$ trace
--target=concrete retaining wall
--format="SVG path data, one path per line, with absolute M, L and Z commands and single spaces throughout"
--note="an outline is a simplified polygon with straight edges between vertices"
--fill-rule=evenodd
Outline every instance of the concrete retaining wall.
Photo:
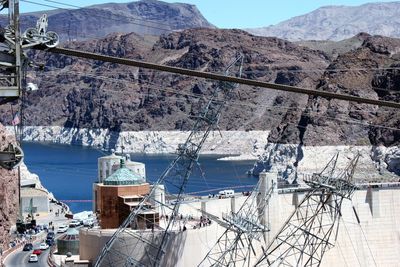
M 335 247 L 326 253 L 321 266 L 399 266 L 400 244 L 400 189 L 374 189 L 367 194 L 367 189 L 355 192 L 352 202 L 345 200 L 342 206 L 342 217 L 340 224 L 339 232 Z M 225 229 L 216 223 L 212 223 L 212 225 L 198 229 L 189 229 L 182 234 L 177 234 L 168 248 L 164 266 L 197 266 Z M 271 231 L 267 235 L 267 240 L 271 241 L 277 232 L 294 209 L 295 199 L 302 199 L 304 192 L 294 197 L 293 193 L 276 195 L 271 199 L 268 216 L 271 226 Z M 80 249 L 81 259 L 95 259 L 101 248 L 111 235 L 113 231 L 91 231 L 81 231 L 80 236 L 81 245 Z M 221 213 L 231 211 L 231 199 L 212 199 L 207 202 L 206 211 L 220 217 Z M 194 216 L 201 216 L 201 202 L 182 205 L 180 212 Z M 243 202 L 245 197 L 238 197 L 235 204 L 238 208 Z M 353 204 L 361 221 L 358 223 L 352 208 Z M 260 246 L 256 246 L 260 255 Z

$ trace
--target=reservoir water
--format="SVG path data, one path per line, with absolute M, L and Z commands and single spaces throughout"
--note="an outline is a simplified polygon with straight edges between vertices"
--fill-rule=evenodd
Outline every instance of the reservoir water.
M 48 144 L 24 143 L 23 148 L 25 155 L 25 162 L 31 172 L 38 174 L 43 185 L 59 200 L 92 200 L 92 186 L 93 182 L 97 181 L 97 158 L 108 154 L 104 152 L 89 148 L 75 146 Z M 189 180 L 186 190 L 187 193 L 194 193 L 200 195 L 207 195 L 210 193 L 216 193 L 220 188 L 231 187 L 241 187 L 235 191 L 244 191 L 251 190 L 251 186 L 255 185 L 258 179 L 245 173 L 253 166 L 254 161 L 217 161 L 222 156 L 208 155 L 200 156 L 200 167 L 197 167 Z M 145 163 L 147 179 L 150 183 L 158 179 L 161 174 L 176 156 L 172 155 L 159 155 L 131 154 L 131 160 Z M 87 202 L 69 202 L 68 204 L 73 212 L 92 209 L 92 204 Z M 169 193 L 176 193 L 171 188 Z

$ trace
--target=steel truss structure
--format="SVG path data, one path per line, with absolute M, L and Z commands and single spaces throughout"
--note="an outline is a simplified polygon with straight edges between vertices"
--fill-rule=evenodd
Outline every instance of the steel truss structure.
M 43 15 L 37 22 L 36 28 L 29 28 L 21 37 L 19 18 L 19 0 L 0 0 L 0 10 L 7 9 L 8 13 L 9 25 L 2 29 L 0 36 L 0 43 L 3 43 L 0 47 L 0 105 L 19 99 L 22 95 L 22 89 L 28 61 L 24 55 L 23 50 L 38 45 L 43 45 L 49 48 L 54 47 L 58 44 L 58 36 L 56 33 L 47 31 L 48 22 L 47 15 Z M 0 167 L 8 169 L 14 169 L 22 162 L 24 154 L 21 148 L 16 145 L 10 144 L 4 151 L 0 151 Z M 20 114 L 18 119 L 22 121 L 22 114 Z
M 206 104 L 198 116 L 192 130 L 185 143 L 178 147 L 176 159 L 170 164 L 153 186 L 149 194 L 145 196 L 135 209 L 133 210 L 103 248 L 94 266 L 163 266 L 162 261 L 172 235 L 176 234 L 176 219 L 179 213 L 179 207 L 189 178 L 198 160 L 200 151 L 204 143 L 211 131 L 217 129 L 220 113 L 226 102 L 232 96 L 232 92 L 236 85 L 229 83 L 221 83 L 214 88 L 210 99 Z M 169 220 L 160 220 L 160 224 L 154 224 L 151 231 L 133 229 L 139 225 L 139 221 L 144 215 L 152 210 L 150 203 L 156 203 L 169 210 Z M 155 189 L 164 184 L 169 188 L 177 190 L 177 200 L 171 206 L 160 203 L 153 197 L 155 193 Z M 228 67 L 225 72 L 225 76 L 236 70 L 235 75 L 240 76 L 242 70 L 243 58 L 240 54 Z
M 20 35 L 19 16 L 19 0 L 11 0 L 9 1 L 0 1 L 1 9 L 7 9 L 8 11 L 9 25 L 2 29 L 2 33 L 0 38 L 2 43 L 4 44 L 0 49 L 0 104 L 6 103 L 18 99 L 21 93 L 22 71 L 22 51 Z
M 328 164 L 322 172 L 314 175 L 305 181 L 312 189 L 304 198 L 269 245 L 255 266 L 320 266 L 323 257 L 325 252 L 334 246 L 333 236 L 336 239 L 339 228 L 339 221 L 341 214 L 341 206 L 344 199 L 351 199 L 356 187 L 351 181 L 359 158 L 359 154 L 351 161 L 343 172 L 336 176 L 335 169 L 338 156 L 337 154 Z
M 274 181 L 267 181 L 264 176 L 259 182 L 240 208 L 238 212 L 233 212 L 223 215 L 223 220 L 227 222 L 229 226 L 227 228 L 199 265 L 200 266 L 250 266 L 252 257 L 257 259 L 256 250 L 260 248 L 265 242 L 265 233 L 270 230 L 266 217 L 266 208 L 268 204 L 276 185 Z M 254 245 L 257 241 L 257 246 Z
M 21 91 L 23 79 L 27 62 L 26 58 L 23 53 L 23 50 L 35 46 L 42 45 L 48 48 L 52 48 L 58 45 L 59 41 L 59 38 L 56 32 L 47 31 L 48 22 L 47 15 L 43 14 L 37 22 L 36 28 L 28 28 L 21 37 L 19 19 L 19 0 L 3 0 L 0 2 L 1 10 L 7 8 L 8 12 L 9 25 L 4 28 L 0 34 L 0 42 L 4 44 L 0 49 L 0 104 L 6 103 L 18 99 L 21 95 Z

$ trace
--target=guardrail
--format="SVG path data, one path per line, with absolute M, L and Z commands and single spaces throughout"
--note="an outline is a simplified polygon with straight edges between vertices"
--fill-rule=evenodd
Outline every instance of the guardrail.
M 53 255 L 56 249 L 56 245 L 52 245 L 54 246 L 51 246 L 50 251 L 48 256 L 47 261 L 48 266 L 53 267 L 58 267 L 58 266 L 55 261 L 53 257 Z

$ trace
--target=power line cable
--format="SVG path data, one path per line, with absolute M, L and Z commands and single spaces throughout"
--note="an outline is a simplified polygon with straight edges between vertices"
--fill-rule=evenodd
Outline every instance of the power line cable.
M 163 32 L 170 32 L 174 30 L 172 29 L 168 29 L 155 26 L 149 25 L 144 24 L 133 21 L 132 18 L 127 17 L 122 15 L 118 15 L 118 17 L 122 17 L 127 19 L 125 20 L 117 19 L 112 17 L 108 17 L 96 15 L 90 15 L 96 17 L 103 19 L 111 20 L 120 22 L 124 22 L 126 23 L 140 26 L 159 30 Z M 41 6 L 70 11 L 75 9 L 62 8 L 62 7 L 47 4 L 39 3 L 34 1 L 28 0 L 20 0 L 23 2 Z M 162 24 L 155 22 L 147 21 L 139 19 L 135 19 L 135 20 L 144 21 L 148 23 L 158 24 L 162 25 L 166 25 L 167 24 Z M 78 7 L 81 8 L 83 7 Z
M 53 48 L 49 49 L 41 47 L 34 48 L 48 51 L 54 53 L 91 59 L 95 60 L 126 65 L 135 67 L 139 67 L 178 74 L 191 76 L 208 79 L 238 84 L 247 85 L 283 91 L 317 96 L 326 98 L 337 99 L 360 103 L 390 107 L 400 109 L 400 103 L 390 101 L 386 101 L 367 98 L 346 94 L 342 94 L 303 88 L 294 86 L 290 86 L 265 82 L 255 80 L 247 79 L 208 72 L 201 71 L 163 65 L 130 59 L 121 58 L 88 52 L 84 52 L 76 50 L 63 48 Z
M 96 9 L 92 6 L 83 6 L 85 7 L 69 4 L 58 1 L 50 0 L 45 0 L 43 1 L 50 2 L 66 6 L 72 7 L 78 9 Z M 119 14 L 118 17 L 121 17 L 126 18 L 130 20 L 136 20 L 145 22 L 149 23 L 153 23 L 159 25 L 167 26 L 170 27 L 170 25 L 165 23 L 158 22 L 146 20 L 138 18 L 134 18 L 126 16 Z
M 379 125 L 366 122 L 362 122 L 353 120 L 346 119 L 342 119 L 325 115 L 318 115 L 318 111 L 309 111 L 305 110 L 303 115 L 317 114 L 317 117 L 322 117 L 349 123 L 354 124 L 364 125 L 370 127 L 379 128 L 383 128 L 398 131 L 400 130 L 399 128 L 390 127 L 383 125 Z M 76 71 L 78 73 L 82 74 L 82 76 L 91 77 L 97 79 L 104 79 L 109 80 L 113 82 L 117 82 L 124 83 L 124 80 L 107 77 L 95 75 L 86 74 Z M 165 88 L 155 88 L 156 89 L 162 91 L 168 92 L 179 95 L 183 95 L 193 97 L 200 98 L 200 96 L 193 94 L 178 92 L 174 91 L 172 88 L 169 90 Z M 294 109 L 303 110 L 299 107 L 294 107 L 270 106 L 266 106 L 266 110 L 271 109 Z M 252 106 L 244 103 L 231 103 L 231 107 L 233 105 L 256 107 L 256 105 Z M 143 87 L 148 85 L 140 84 L 142 89 Z M 108 91 L 120 92 L 121 91 L 109 90 L 105 90 Z M 161 97 L 157 95 L 153 95 L 151 96 Z M 160 96 L 162 97 L 168 98 L 168 96 Z M 350 110 L 353 111 L 361 111 L 359 110 Z M 145 96 L 144 93 L 139 93 L 141 94 Z M 346 115 L 344 114 L 338 114 L 341 115 Z M 124 91 L 120 93 L 125 93 Z M 153 88 L 155 87 L 151 87 L 149 88 Z M 163 85 L 158 85 L 161 86 Z

